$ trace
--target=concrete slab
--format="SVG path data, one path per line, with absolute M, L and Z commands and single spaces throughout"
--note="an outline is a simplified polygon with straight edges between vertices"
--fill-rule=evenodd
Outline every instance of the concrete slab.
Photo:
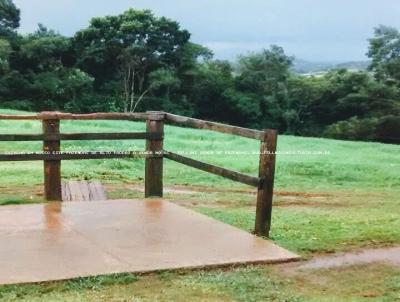
M 0 284 L 26 283 L 68 279 L 87 276 L 128 272 L 147 272 L 170 269 L 218 266 L 247 263 L 265 263 L 284 262 L 298 259 L 298 256 L 281 248 L 269 241 L 264 240 L 245 232 L 164 200 L 117 200 L 109 201 L 55 203 L 40 205 L 0 206 Z

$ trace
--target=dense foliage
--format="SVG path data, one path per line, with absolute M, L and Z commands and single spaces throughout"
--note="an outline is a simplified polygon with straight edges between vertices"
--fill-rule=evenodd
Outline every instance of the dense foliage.
M 211 50 L 190 41 L 190 33 L 180 27 L 178 23 L 163 17 L 157 17 L 147 10 L 129 10 L 120 15 L 93 18 L 88 27 L 78 32 L 72 37 L 65 37 L 41 25 L 34 33 L 23 35 L 17 33 L 21 14 L 11 0 L 0 0 L 0 107 L 38 111 L 45 110 L 60 110 L 73 112 L 162 110 L 254 128 L 275 128 L 284 133 L 361 140 L 374 140 L 400 144 L 400 34 L 398 30 L 383 26 L 376 28 L 374 36 L 370 41 L 368 55 L 372 60 L 368 71 L 332 70 L 321 76 L 303 76 L 291 72 L 293 58 L 286 55 L 281 47 L 275 46 L 257 53 L 242 56 L 233 64 L 227 61 L 213 60 Z

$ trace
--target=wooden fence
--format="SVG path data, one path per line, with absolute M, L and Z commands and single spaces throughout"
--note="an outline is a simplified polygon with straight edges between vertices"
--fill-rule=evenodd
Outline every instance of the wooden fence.
M 145 197 L 163 197 L 163 162 L 164 158 L 210 173 L 257 188 L 257 196 L 255 226 L 255 234 L 268 237 L 270 231 L 273 193 L 275 162 L 275 155 L 277 140 L 277 132 L 273 130 L 266 130 L 262 131 L 233 126 L 160 112 L 132 113 L 109 113 L 75 114 L 52 112 L 43 112 L 36 115 L 0 115 L 0 119 L 15 120 L 42 120 L 42 134 L 0 134 L 0 141 L 43 141 L 43 153 L 0 154 L 0 161 L 23 161 L 40 160 L 44 161 L 44 195 L 46 200 L 55 201 L 61 200 L 61 160 L 69 160 L 115 158 L 131 158 L 136 157 L 145 158 Z M 257 177 L 251 176 L 203 162 L 164 150 L 163 143 L 165 122 L 193 128 L 204 129 L 260 140 L 259 172 Z M 146 121 L 146 132 L 100 133 L 60 133 L 60 120 L 115 120 Z M 60 141 L 65 140 L 126 140 L 129 139 L 146 139 L 146 149 L 142 152 L 138 151 L 122 152 L 108 152 L 67 153 L 60 151 Z

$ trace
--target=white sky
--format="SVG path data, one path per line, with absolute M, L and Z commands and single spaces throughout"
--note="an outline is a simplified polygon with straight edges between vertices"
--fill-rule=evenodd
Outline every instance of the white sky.
M 78 30 L 87 26 L 91 17 L 120 13 L 129 8 L 150 9 L 158 16 L 162 15 L 178 21 L 183 27 L 191 32 L 193 41 L 207 46 L 213 50 L 217 58 L 232 59 L 239 54 L 259 50 L 273 44 L 281 45 L 288 54 L 311 61 L 338 61 L 365 60 L 368 44 L 367 39 L 372 36 L 374 26 L 383 24 L 400 28 L 400 0 L 204 0 L 62 0 L 13 0 L 22 11 L 21 32 L 31 32 L 37 28 L 37 24 L 41 23 L 65 35 L 72 35 Z

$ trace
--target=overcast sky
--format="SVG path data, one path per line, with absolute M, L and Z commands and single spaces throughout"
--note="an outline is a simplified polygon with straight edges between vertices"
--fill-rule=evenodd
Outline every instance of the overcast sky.
M 367 40 L 372 35 L 373 27 L 383 24 L 400 28 L 400 0 L 200 0 L 58 0 L 13 0 L 22 12 L 21 32 L 31 32 L 37 28 L 37 24 L 41 23 L 65 35 L 72 35 L 78 30 L 87 26 L 91 17 L 120 13 L 129 8 L 152 9 L 157 16 L 163 15 L 178 21 L 183 27 L 191 32 L 193 41 L 207 46 L 213 50 L 217 58 L 234 59 L 238 54 L 259 50 L 273 44 L 281 45 L 288 54 L 311 61 L 339 61 L 366 60 Z

